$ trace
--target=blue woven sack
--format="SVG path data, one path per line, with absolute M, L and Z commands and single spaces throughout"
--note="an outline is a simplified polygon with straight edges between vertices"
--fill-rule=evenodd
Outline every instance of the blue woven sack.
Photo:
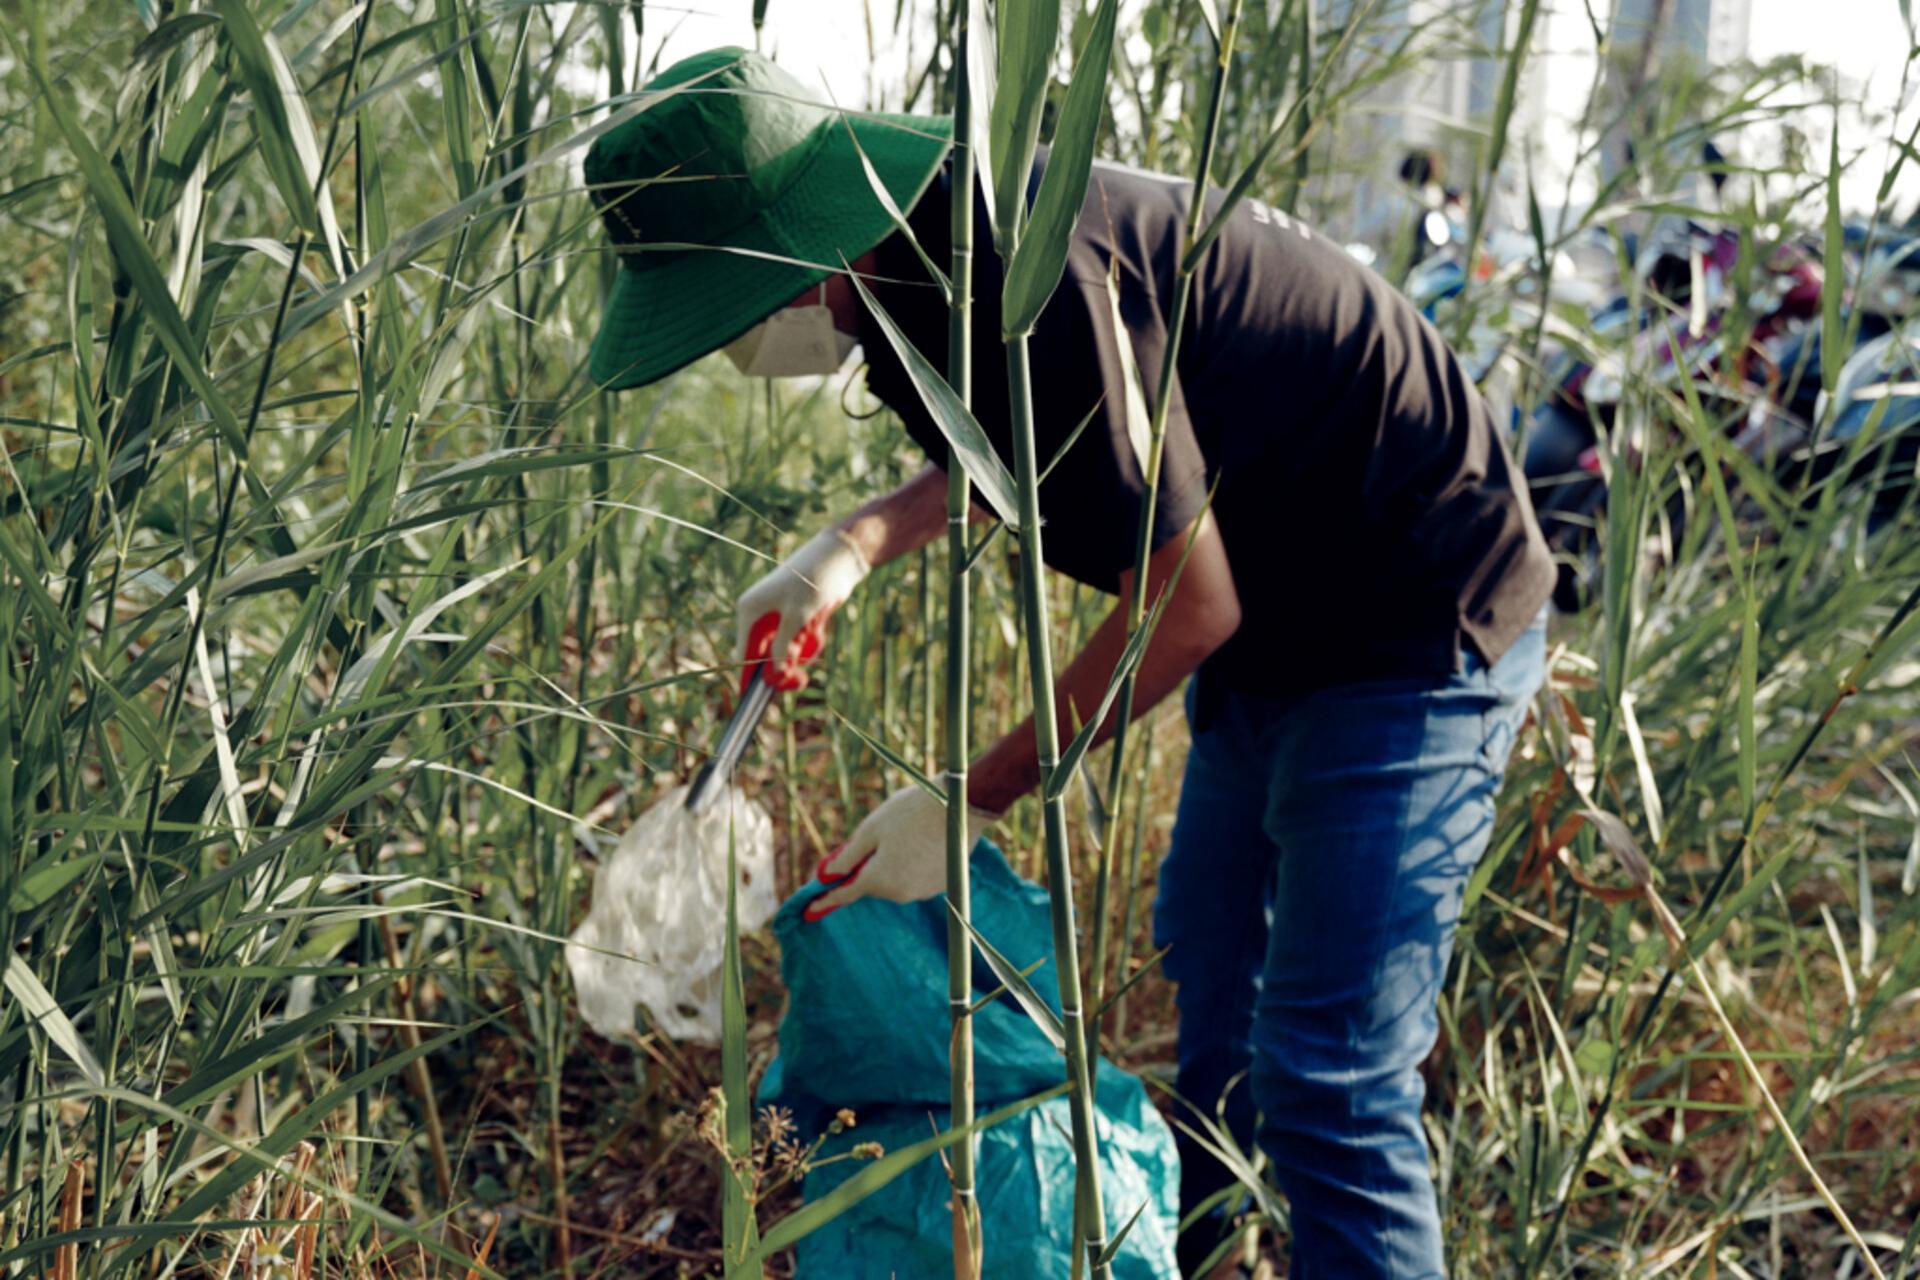
M 759 1102 L 789 1110 L 803 1142 L 815 1141 L 842 1107 L 855 1112 L 857 1126 L 827 1139 L 802 1190 L 811 1203 L 866 1167 L 867 1159 L 826 1160 L 869 1142 L 891 1152 L 945 1129 L 949 1091 L 945 898 L 907 904 L 862 899 L 814 923 L 803 922 L 802 910 L 827 887 L 810 884 L 784 903 L 774 921 L 790 1001 L 779 1031 L 780 1051 L 762 1082 Z M 1068 1274 L 1072 1254 L 1073 1162 L 1068 1103 L 1063 1096 L 1029 1108 L 980 1135 L 977 1175 L 984 1239 L 983 1276 L 988 1280 L 1020 1280 Z M 1112 1234 L 1145 1205 L 1114 1260 L 1114 1275 L 1125 1280 L 1171 1280 L 1176 1274 L 1178 1163 L 1172 1136 L 1137 1079 L 1111 1064 L 1099 1063 L 1095 1092 L 1105 1205 Z M 938 1156 L 926 1159 L 798 1243 L 796 1254 L 798 1280 L 877 1280 L 951 1273 L 950 1186 Z M 1047 892 L 1017 876 L 991 841 L 981 840 L 972 854 L 973 923 L 977 931 L 1020 968 L 1043 961 L 1028 979 L 1057 1009 Z M 1065 1069 L 1060 1054 L 1015 1002 L 1004 996 L 975 1013 L 976 1098 L 980 1114 L 1058 1085 Z M 999 985 L 983 965 L 975 964 L 976 1000 Z

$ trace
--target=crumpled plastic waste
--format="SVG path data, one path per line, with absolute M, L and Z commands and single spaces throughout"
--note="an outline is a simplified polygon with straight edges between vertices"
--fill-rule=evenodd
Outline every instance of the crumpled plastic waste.
M 566 952 L 583 1016 L 594 1031 L 612 1038 L 632 1032 L 636 1006 L 644 1010 L 652 1026 L 677 1040 L 716 1044 L 720 1041 L 729 843 L 733 847 L 737 876 L 736 912 L 742 933 L 765 924 L 777 909 L 771 820 L 763 809 L 734 786 L 698 815 L 687 811 L 685 785 L 674 788 L 632 823 L 596 876 L 588 915 L 571 936 Z

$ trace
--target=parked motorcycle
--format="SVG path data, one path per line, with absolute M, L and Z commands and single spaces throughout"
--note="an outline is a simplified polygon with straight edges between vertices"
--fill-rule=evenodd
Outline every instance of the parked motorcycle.
M 1753 456 L 1780 457 L 1806 442 L 1805 432 L 1774 408 L 1774 389 L 1783 384 L 1777 347 L 1799 338 L 1819 313 L 1822 282 L 1820 266 L 1805 248 L 1784 245 L 1771 256 L 1744 308 L 1753 321 L 1738 349 L 1729 353 L 1726 329 L 1742 246 L 1737 233 L 1686 224 L 1650 239 L 1636 262 L 1642 304 L 1637 308 L 1621 297 L 1593 317 L 1590 344 L 1594 358 L 1573 364 L 1528 416 L 1523 462 L 1544 532 L 1563 562 L 1555 600 L 1561 609 L 1577 609 L 1591 572 L 1592 534 L 1607 493 L 1606 467 L 1611 458 L 1632 466 L 1646 453 L 1658 414 L 1621 412 L 1628 372 L 1648 371 L 1656 386 L 1684 395 L 1683 380 L 1736 446 Z M 1685 509 L 1677 500 L 1666 514 L 1676 532 L 1685 518 Z

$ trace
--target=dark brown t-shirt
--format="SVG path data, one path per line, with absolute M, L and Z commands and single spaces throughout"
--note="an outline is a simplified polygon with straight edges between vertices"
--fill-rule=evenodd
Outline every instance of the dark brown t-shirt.
M 1400 293 L 1326 237 L 1268 205 L 1244 200 L 1199 264 L 1176 368 L 1153 542 L 1157 548 L 1192 522 L 1217 480 L 1213 508 L 1241 601 L 1242 627 L 1205 665 L 1209 678 L 1250 693 L 1285 695 L 1357 680 L 1441 674 L 1454 670 L 1462 644 L 1495 662 L 1547 601 L 1555 574 L 1519 472 L 1486 405 L 1439 334 Z M 1118 310 L 1150 403 L 1156 402 L 1191 183 L 1103 162 L 1096 164 L 1061 282 L 1030 339 L 1037 458 L 1044 464 L 1089 412 L 1095 417 L 1040 488 L 1044 553 L 1049 566 L 1105 591 L 1133 564 L 1144 478 L 1127 430 L 1125 386 L 1107 274 L 1117 272 Z M 1011 468 L 1007 383 L 998 304 L 1003 266 L 992 249 L 983 202 L 976 197 L 974 414 Z M 897 234 L 879 246 L 875 295 L 936 368 L 945 362 L 947 311 L 913 249 Z M 862 333 L 870 386 L 932 459 L 944 466 L 948 449 L 886 341 L 866 320 Z M 949 182 L 943 173 L 909 215 L 910 226 L 936 262 L 948 257 Z

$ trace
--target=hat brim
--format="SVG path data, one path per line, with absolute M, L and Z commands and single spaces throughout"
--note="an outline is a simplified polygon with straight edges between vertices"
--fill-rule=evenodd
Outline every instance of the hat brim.
M 874 113 L 833 119 L 818 150 L 776 202 L 750 223 L 709 246 L 625 246 L 591 351 L 588 370 L 593 382 L 609 391 L 637 387 L 656 381 L 729 342 L 855 258 L 869 251 L 895 229 L 892 219 L 875 194 L 859 159 L 862 151 L 901 211 L 911 209 L 931 180 L 950 146 L 951 117 Z

